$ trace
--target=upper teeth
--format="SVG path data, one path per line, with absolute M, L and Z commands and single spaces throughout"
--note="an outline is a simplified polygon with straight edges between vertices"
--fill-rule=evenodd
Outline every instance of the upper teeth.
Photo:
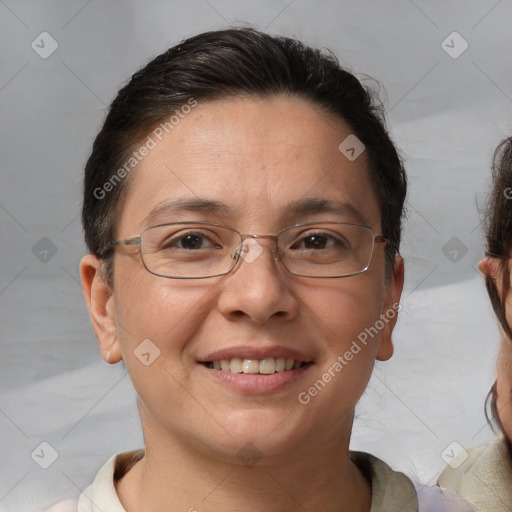
M 302 362 L 294 360 L 293 358 L 266 358 L 261 360 L 253 359 L 245 359 L 239 358 L 225 359 L 218 361 L 214 361 L 210 363 L 210 367 L 219 370 L 227 371 L 235 373 L 270 374 L 287 370 L 291 370 L 301 366 Z

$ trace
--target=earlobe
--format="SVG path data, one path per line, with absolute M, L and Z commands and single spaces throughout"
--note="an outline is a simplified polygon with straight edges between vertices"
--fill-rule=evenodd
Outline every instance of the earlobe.
M 88 307 L 93 328 L 98 339 L 102 356 L 107 363 L 113 364 L 119 362 L 122 358 L 118 337 L 117 323 L 113 291 L 105 281 L 102 270 L 102 262 L 92 254 L 88 254 L 81 259 L 80 266 L 80 273 L 85 301 Z
M 486 256 L 478 263 L 478 269 L 486 279 L 488 278 L 494 280 L 494 284 L 500 296 L 501 296 L 503 283 L 503 272 L 509 267 L 503 264 L 505 260 L 490 256 Z
M 376 358 L 384 362 L 392 357 L 394 349 L 392 339 L 392 333 L 396 324 L 399 310 L 401 309 L 400 300 L 404 282 L 404 260 L 398 253 L 395 257 L 393 269 L 393 275 L 389 280 L 386 286 L 386 296 L 380 320 L 382 322 L 381 337 L 381 343 Z
M 498 270 L 497 263 L 497 259 L 490 256 L 486 256 L 481 259 L 478 265 L 479 270 L 484 277 L 489 277 L 496 280 Z

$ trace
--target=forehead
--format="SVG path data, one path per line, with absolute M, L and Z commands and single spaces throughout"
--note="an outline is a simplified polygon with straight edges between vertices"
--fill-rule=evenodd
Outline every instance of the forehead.
M 244 229 L 263 224 L 294 223 L 305 217 L 323 212 L 338 215 L 340 219 L 380 227 L 379 207 L 369 176 L 365 153 L 351 162 L 337 147 L 352 133 L 347 124 L 306 101 L 295 97 L 275 96 L 268 98 L 234 98 L 200 103 L 166 133 L 150 132 L 153 148 L 141 160 L 130 176 L 130 186 L 122 209 L 119 228 L 132 231 L 159 222 L 178 220 L 196 210 L 199 215 L 214 215 L 216 220 L 228 223 L 244 222 Z

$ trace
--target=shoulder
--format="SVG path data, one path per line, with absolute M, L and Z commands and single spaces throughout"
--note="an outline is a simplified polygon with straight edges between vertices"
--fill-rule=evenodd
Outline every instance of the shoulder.
M 503 438 L 492 441 L 485 445 L 462 452 L 447 466 L 438 479 L 438 484 L 444 488 L 451 489 L 465 497 L 483 511 L 509 511 L 512 500 L 512 464 L 506 443 Z
M 370 454 L 362 452 L 350 452 L 351 459 L 367 479 L 371 485 L 372 493 L 372 499 L 371 512 L 388 512 L 399 510 L 403 512 L 418 512 L 418 502 L 416 492 L 412 481 L 403 473 L 392 470 L 385 462 Z
M 95 478 L 93 483 L 81 494 L 78 503 L 78 512 L 102 512 L 107 510 L 110 512 L 126 512 L 119 500 L 115 487 L 115 481 L 119 479 L 137 462 L 145 455 L 143 450 L 122 453 L 112 456 L 100 470 Z
M 435 486 L 434 487 L 426 486 L 418 486 L 417 490 L 419 506 L 419 512 L 478 512 L 478 509 L 468 501 L 458 494 L 452 491 Z
M 476 508 L 464 499 L 453 492 L 434 487 L 415 485 L 405 474 L 393 470 L 385 462 L 370 454 L 359 452 L 351 452 L 351 458 L 371 484 L 372 492 L 372 499 L 371 512 L 395 512 L 399 510 L 403 512 L 478 512 Z

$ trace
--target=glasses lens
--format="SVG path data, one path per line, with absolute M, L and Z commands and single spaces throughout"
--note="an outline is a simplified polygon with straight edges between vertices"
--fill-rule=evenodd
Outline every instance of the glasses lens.
M 295 274 L 311 277 L 340 277 L 352 275 L 362 272 L 368 268 L 373 252 L 375 234 L 371 228 L 357 225 L 336 223 L 321 223 L 321 224 L 297 226 L 283 230 L 279 238 L 281 257 L 284 264 L 289 271 Z
M 154 274 L 166 277 L 183 278 L 192 278 L 211 277 L 224 274 L 230 271 L 236 262 L 232 256 L 242 241 L 238 233 L 228 228 L 205 223 L 175 223 L 148 228 L 141 234 L 141 252 L 144 263 L 147 269 Z

